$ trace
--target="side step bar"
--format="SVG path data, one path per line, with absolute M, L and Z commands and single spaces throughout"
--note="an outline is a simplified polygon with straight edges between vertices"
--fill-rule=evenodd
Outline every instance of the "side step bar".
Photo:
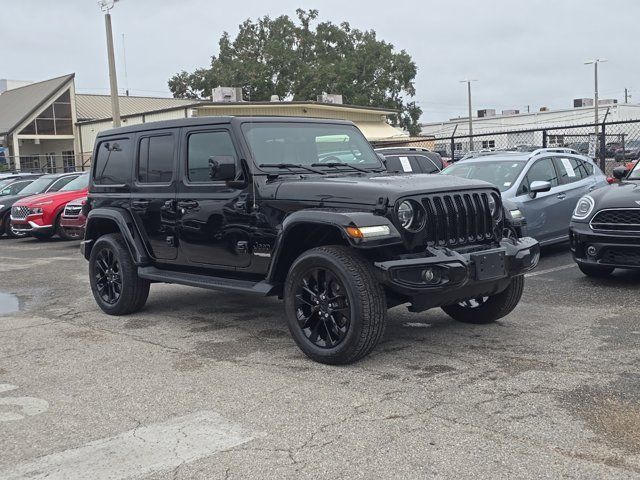
M 152 266 L 146 266 L 144 267 L 138 267 L 138 276 L 145 279 L 160 282 L 176 284 L 239 293 L 249 293 L 267 296 L 273 294 L 275 290 L 275 286 L 264 281 L 256 282 L 203 275 L 162 270 Z

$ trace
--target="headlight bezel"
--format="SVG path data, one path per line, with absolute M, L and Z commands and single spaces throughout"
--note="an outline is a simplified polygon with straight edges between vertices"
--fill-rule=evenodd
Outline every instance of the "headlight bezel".
M 398 203 L 396 210 L 396 217 L 401 228 L 405 231 L 412 233 L 416 233 L 422 230 L 425 225 L 426 213 L 421 205 L 413 199 L 405 199 Z M 411 215 L 408 221 L 403 221 L 403 215 L 400 213 L 405 205 L 411 213 Z
M 579 199 L 573 212 L 572 216 L 572 220 L 577 220 L 581 221 L 585 220 L 589 218 L 593 212 L 595 208 L 595 200 L 589 195 L 585 195 Z M 579 213 L 579 207 L 585 204 L 588 206 L 588 210 Z

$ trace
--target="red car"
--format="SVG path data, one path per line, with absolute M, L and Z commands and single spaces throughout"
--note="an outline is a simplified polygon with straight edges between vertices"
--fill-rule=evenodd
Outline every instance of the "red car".
M 88 198 L 85 196 L 69 202 L 64 209 L 60 221 L 60 225 L 69 239 L 80 239 L 84 237 L 84 232 L 86 221 L 86 217 L 83 212 L 83 208 Z
M 72 181 L 56 192 L 30 196 L 20 200 L 14 204 L 11 210 L 11 226 L 15 231 L 27 233 L 40 240 L 47 239 L 57 234 L 61 238 L 67 240 L 76 239 L 77 237 L 69 237 L 60 223 L 64 207 L 69 202 L 86 196 L 88 191 L 89 174 L 84 174 Z

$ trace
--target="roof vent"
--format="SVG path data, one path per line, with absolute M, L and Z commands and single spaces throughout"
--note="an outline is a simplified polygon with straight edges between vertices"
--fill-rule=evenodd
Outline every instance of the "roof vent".
M 330 94 L 324 93 L 322 94 L 317 96 L 317 100 L 319 103 L 338 104 L 342 104 L 343 100 L 342 95 L 336 94 Z
M 588 107 L 592 107 L 594 105 L 594 101 L 593 98 L 579 98 L 573 100 L 573 104 L 574 108 Z
M 521 112 L 519 110 L 515 109 L 509 109 L 507 110 L 502 110 L 502 115 L 517 115 Z
M 212 94 L 212 101 L 218 103 L 224 103 L 239 102 L 243 101 L 242 93 L 242 89 L 239 87 L 224 87 L 220 86 L 213 89 Z
M 484 110 L 479 110 L 477 111 L 477 115 L 479 118 L 486 117 L 492 117 L 496 115 L 496 113 L 495 109 L 482 109 Z

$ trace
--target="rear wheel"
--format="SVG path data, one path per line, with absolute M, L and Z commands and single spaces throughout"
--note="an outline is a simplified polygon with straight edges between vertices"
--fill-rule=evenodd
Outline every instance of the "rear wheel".
M 524 275 L 513 278 L 509 286 L 503 291 L 495 295 L 475 298 L 471 299 L 452 305 L 442 307 L 443 311 L 456 320 L 464 323 L 479 324 L 486 324 L 491 323 L 509 314 L 518 304 L 522 295 L 524 286 Z
M 377 281 L 369 263 L 352 250 L 342 246 L 326 246 L 312 249 L 302 254 L 291 267 L 286 281 L 284 295 L 288 326 L 297 345 L 310 359 L 327 364 L 346 364 L 354 362 L 368 354 L 382 337 L 386 321 L 386 299 L 383 289 Z
M 587 276 L 597 278 L 605 278 L 609 276 L 616 269 L 613 267 L 598 266 L 578 264 L 579 269 Z
M 120 234 L 109 234 L 99 238 L 96 242 L 91 251 L 89 262 L 89 270 L 91 289 L 97 303 L 104 312 L 110 315 L 123 315 L 133 313 L 140 310 L 145 305 L 149 292 L 150 282 L 144 279 L 139 278 L 137 274 L 137 268 L 133 262 L 129 252 Z

